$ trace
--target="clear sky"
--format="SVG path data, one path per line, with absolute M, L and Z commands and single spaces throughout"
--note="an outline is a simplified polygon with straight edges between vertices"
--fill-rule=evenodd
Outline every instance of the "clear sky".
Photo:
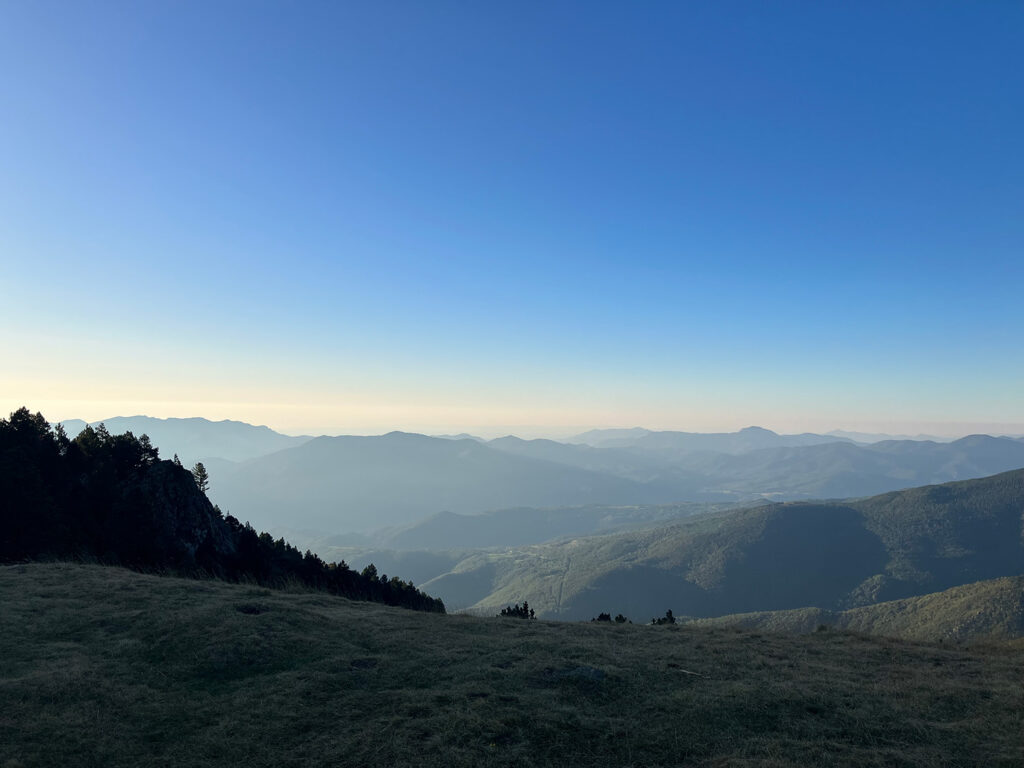
M 489 430 L 557 434 L 592 425 L 721 430 L 756 424 L 781 430 L 848 428 L 943 432 L 1024 431 L 1024 5 L 1018 2 L 577 2 L 63 2 L 0 0 L 0 411 L 24 404 L 55 419 L 137 414 L 243 419 L 288 431 Z

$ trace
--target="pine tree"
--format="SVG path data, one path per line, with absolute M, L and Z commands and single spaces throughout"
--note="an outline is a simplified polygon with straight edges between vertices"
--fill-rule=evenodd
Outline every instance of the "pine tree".
M 205 466 L 200 462 L 199 462 L 193 467 L 192 472 L 196 485 L 201 492 L 206 493 L 209 487 L 209 476 Z

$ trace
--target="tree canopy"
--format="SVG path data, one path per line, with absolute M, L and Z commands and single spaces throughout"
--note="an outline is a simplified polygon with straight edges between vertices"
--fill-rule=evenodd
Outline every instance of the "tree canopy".
M 86 428 L 71 441 L 60 427 L 53 429 L 42 415 L 22 408 L 0 422 L 0 562 L 40 559 L 87 559 L 145 570 L 169 570 L 189 575 L 210 575 L 233 581 L 251 581 L 271 587 L 296 582 L 346 597 L 423 610 L 444 612 L 443 602 L 418 591 L 411 582 L 376 575 L 376 569 L 354 572 L 345 562 L 327 563 L 309 551 L 304 552 L 221 511 L 203 493 L 209 476 L 200 477 L 173 461 L 161 460 L 146 435 L 111 435 L 104 426 Z

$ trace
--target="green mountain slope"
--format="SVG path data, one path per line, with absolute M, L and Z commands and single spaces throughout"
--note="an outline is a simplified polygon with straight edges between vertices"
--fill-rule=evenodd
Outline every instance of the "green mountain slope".
M 961 584 L 1024 573 L 1024 469 L 987 478 L 912 489 L 844 503 L 792 503 L 706 515 L 666 527 L 473 555 L 442 576 L 422 585 L 427 592 L 443 597 L 449 606 L 489 611 L 527 598 L 543 616 L 583 620 L 606 610 L 645 620 L 670 608 L 677 614 L 699 617 L 809 607 L 838 610 L 935 592 Z
M 925 645 L 839 632 L 787 637 L 727 628 L 617 626 L 432 615 L 309 593 L 286 593 L 230 584 L 159 577 L 99 566 L 35 565 L 0 567 L 0 765 L 24 768 L 59 765 L 120 767 L 195 766 L 519 766 L 612 765 L 868 766 L 1019 765 L 1023 757 L 1024 649 L 1019 645 L 980 648 Z
M 1024 637 L 1024 575 L 978 582 L 951 588 L 941 592 L 836 612 L 815 608 L 744 614 L 707 619 L 696 619 L 689 623 L 699 626 L 738 626 L 788 632 L 808 632 L 826 626 L 879 635 L 926 641 L 945 640 L 961 641 L 985 639 L 1003 639 Z

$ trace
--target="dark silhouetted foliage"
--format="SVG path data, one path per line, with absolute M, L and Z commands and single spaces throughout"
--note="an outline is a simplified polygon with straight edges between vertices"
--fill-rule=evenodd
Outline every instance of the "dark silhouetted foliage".
M 533 609 L 528 606 L 528 602 L 524 600 L 521 606 L 518 603 L 513 606 L 508 606 L 505 608 L 501 609 L 500 616 L 507 617 L 512 617 L 526 619 L 535 619 L 535 613 Z
M 198 462 L 192 469 L 192 474 L 197 487 L 201 492 L 206 493 L 209 488 L 209 474 L 202 462 Z
M 594 622 L 609 623 L 613 622 L 618 624 L 633 623 L 621 613 L 617 614 L 613 619 L 610 614 L 602 612 L 596 617 L 589 621 Z
M 666 612 L 664 617 L 658 618 L 652 618 L 651 623 L 653 625 L 664 625 L 675 624 L 676 620 L 671 609 L 666 611 Z
M 231 581 L 253 581 L 268 587 L 296 583 L 346 597 L 421 610 L 444 612 L 443 602 L 418 591 L 411 582 L 379 576 L 371 565 L 360 574 L 341 563 L 327 563 L 309 551 L 303 553 L 280 538 L 275 539 L 230 515 L 225 517 L 202 493 L 202 477 L 172 461 L 162 461 L 146 436 L 111 435 L 103 425 L 85 428 L 73 441 L 59 428 L 52 430 L 44 417 L 22 408 L 0 423 L 0 563 L 38 559 L 86 559 L 144 570 L 169 570 L 188 575 L 206 574 Z

